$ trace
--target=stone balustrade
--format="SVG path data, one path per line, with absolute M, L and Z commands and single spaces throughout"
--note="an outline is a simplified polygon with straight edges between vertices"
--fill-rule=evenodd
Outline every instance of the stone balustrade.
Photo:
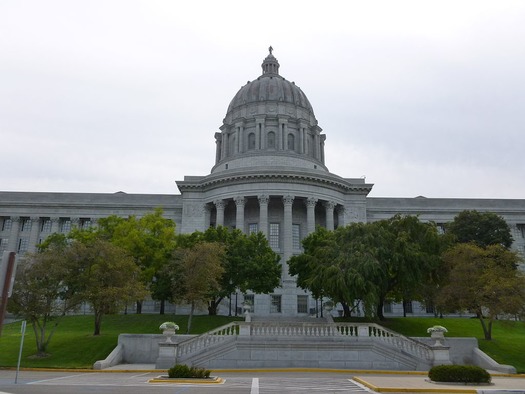
M 200 350 L 208 348 L 213 345 L 224 342 L 229 339 L 233 340 L 239 333 L 239 325 L 235 322 L 217 328 L 213 330 L 180 343 L 177 346 L 177 357 L 184 357 L 200 351 Z
M 234 322 L 206 333 L 177 344 L 177 359 L 186 358 L 205 350 L 216 344 L 234 341 L 238 336 L 255 338 L 260 337 L 287 338 L 297 338 L 298 340 L 311 338 L 320 340 L 333 338 L 339 340 L 365 338 L 387 344 L 406 354 L 431 362 L 433 355 L 431 347 L 411 339 L 372 323 L 334 323 L 330 324 L 314 323 L 270 322 Z

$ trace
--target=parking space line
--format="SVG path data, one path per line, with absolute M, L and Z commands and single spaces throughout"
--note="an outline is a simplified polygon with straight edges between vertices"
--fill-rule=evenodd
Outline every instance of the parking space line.
M 250 394 L 259 394 L 259 378 L 253 378 L 252 380 L 252 384 Z
M 37 384 L 47 382 L 58 380 L 60 380 L 72 378 L 81 376 L 85 376 L 85 374 L 79 374 L 75 375 L 71 375 L 54 378 L 47 379 L 30 382 L 26 383 L 29 385 L 33 384 Z

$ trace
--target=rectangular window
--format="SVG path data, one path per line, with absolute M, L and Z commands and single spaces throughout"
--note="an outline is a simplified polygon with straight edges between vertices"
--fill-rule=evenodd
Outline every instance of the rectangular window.
M 251 306 L 250 310 L 252 313 L 255 312 L 254 294 L 244 294 L 244 302 L 250 305 Z
M 250 223 L 249 226 L 249 234 L 257 233 L 259 231 L 258 228 L 258 223 Z
M 280 244 L 279 240 L 280 236 L 280 230 L 279 223 L 270 223 L 269 243 L 271 248 L 274 249 L 279 249 Z
M 19 239 L 18 248 L 18 253 L 23 253 L 27 252 L 29 244 L 29 239 L 27 238 L 21 238 Z
M 81 229 L 88 229 L 92 226 L 92 222 L 90 218 L 80 218 L 79 223 L 80 230 Z
M 300 225 L 298 224 L 293 224 L 292 227 L 292 246 L 294 250 L 299 250 L 301 249 L 300 232 Z
M 298 295 L 297 298 L 297 313 L 308 313 L 308 296 L 306 295 Z
M 0 252 L 7 250 L 8 240 L 7 238 L 4 238 L 0 239 Z
M 270 309 L 270 313 L 281 313 L 281 300 L 282 296 L 280 295 L 271 295 L 271 302 Z
M 2 224 L 1 231 L 10 231 L 11 229 L 12 224 L 12 220 L 10 218 L 6 217 L 2 218 Z
M 525 238 L 525 224 L 517 224 L 518 233 L 521 238 Z
M 425 306 L 426 313 L 434 313 L 434 306 L 432 301 L 428 301 Z
M 21 218 L 21 222 L 20 231 L 23 232 L 30 232 L 31 230 L 31 219 L 29 218 Z
M 59 224 L 59 231 L 62 233 L 69 233 L 71 230 L 71 220 L 68 218 L 61 218 Z
M 43 218 L 41 224 L 41 232 L 49 233 L 51 230 L 52 223 L 50 218 Z

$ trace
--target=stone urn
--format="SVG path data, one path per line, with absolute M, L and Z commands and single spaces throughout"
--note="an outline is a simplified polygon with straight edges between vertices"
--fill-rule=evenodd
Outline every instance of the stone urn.
M 161 329 L 163 334 L 166 338 L 166 343 L 173 343 L 171 339 L 176 333 L 176 332 L 179 328 L 178 325 L 172 322 L 165 322 L 159 327 L 160 331 Z
M 444 346 L 443 342 L 445 338 L 443 334 L 449 331 L 444 327 L 442 326 L 434 326 L 427 329 L 427 333 L 431 333 L 431 339 L 432 339 L 436 342 L 432 345 L 434 346 Z

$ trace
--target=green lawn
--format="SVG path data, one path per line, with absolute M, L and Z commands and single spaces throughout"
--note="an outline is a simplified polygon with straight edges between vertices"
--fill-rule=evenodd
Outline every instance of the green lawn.
M 499 320 L 494 322 L 492 335 L 493 340 L 489 341 L 484 339 L 483 331 L 479 320 L 474 318 L 393 318 L 381 323 L 383 325 L 406 336 L 427 336 L 426 328 L 436 325 L 442 325 L 448 329 L 446 336 L 457 337 L 473 337 L 478 338 L 479 348 L 490 356 L 499 363 L 513 365 L 519 373 L 525 373 L 525 322 L 503 321 Z
M 27 329 L 21 366 L 26 367 L 59 368 L 91 368 L 94 362 L 105 358 L 117 344 L 117 338 L 120 333 L 137 333 L 156 334 L 160 333 L 158 326 L 165 321 L 175 321 L 180 327 L 180 333 L 186 333 L 187 316 L 139 314 L 105 316 L 102 325 L 102 335 L 93 337 L 93 316 L 74 316 L 66 317 L 61 321 L 48 349 L 51 356 L 40 360 L 32 357 L 36 352 L 34 335 L 29 325 Z M 493 341 L 484 340 L 480 323 L 477 319 L 459 318 L 393 318 L 381 323 L 388 328 L 408 336 L 428 336 L 426 329 L 434 325 L 444 325 L 448 330 L 447 336 L 458 337 L 478 337 L 480 348 L 500 363 L 514 365 L 520 373 L 525 373 L 525 322 L 496 321 L 493 330 Z M 5 325 L 0 340 L 0 367 L 16 367 L 21 336 L 20 331 L 20 322 Z M 223 316 L 195 316 L 193 322 L 192 333 L 201 333 L 225 324 L 236 319 Z
M 62 319 L 52 339 L 48 350 L 50 356 L 42 359 L 32 357 L 36 352 L 35 336 L 31 326 L 27 325 L 21 367 L 64 368 L 91 368 L 94 362 L 106 358 L 117 344 L 118 334 L 126 333 L 160 334 L 159 325 L 166 321 L 175 321 L 180 327 L 179 333 L 186 333 L 187 325 L 187 316 L 182 316 L 150 314 L 131 314 L 103 316 L 101 336 L 93 336 L 94 326 L 94 316 L 69 316 Z M 0 340 L 0 367 L 16 366 L 18 358 L 21 335 L 20 332 L 21 322 L 5 325 Z M 240 318 L 221 316 L 193 316 L 191 334 L 202 333 Z

